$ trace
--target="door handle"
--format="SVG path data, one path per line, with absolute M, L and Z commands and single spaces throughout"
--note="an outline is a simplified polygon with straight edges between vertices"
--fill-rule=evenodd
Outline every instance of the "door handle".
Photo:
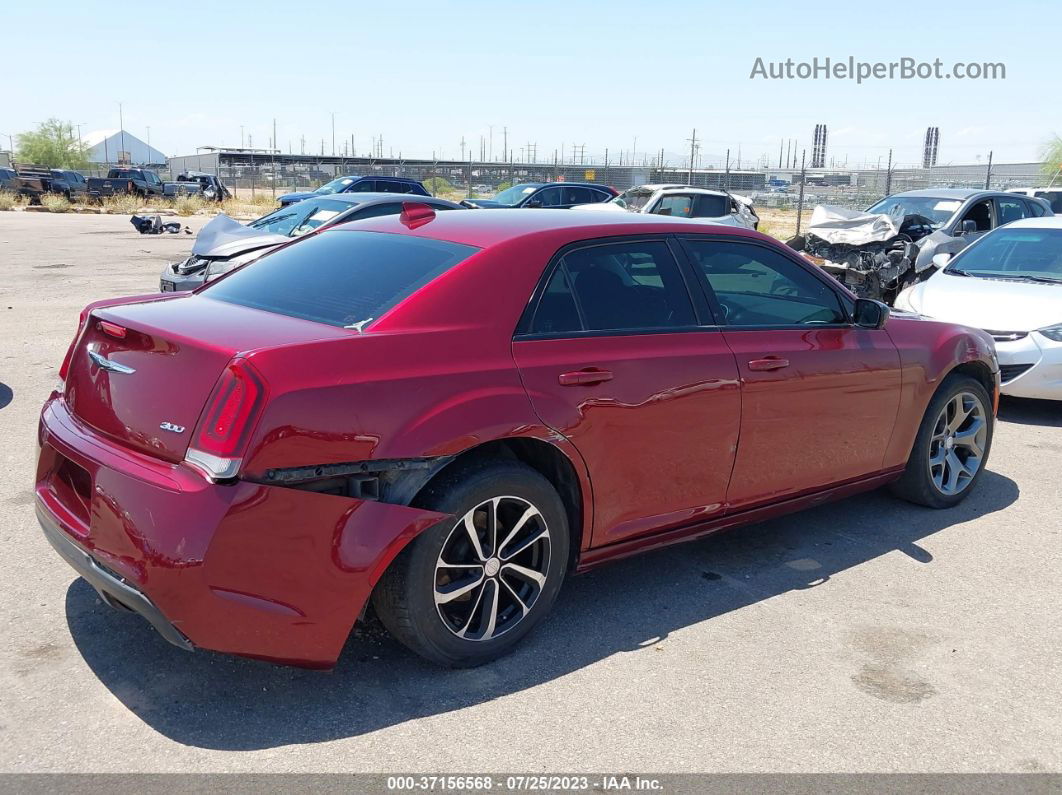
M 755 359 L 748 362 L 749 369 L 753 371 L 768 371 L 780 369 L 788 367 L 790 363 L 788 359 L 775 356 L 769 356 L 762 359 Z
M 612 380 L 614 376 L 611 371 L 595 368 L 587 368 L 582 370 L 563 373 L 558 376 L 558 380 L 561 385 L 571 386 L 574 385 L 594 385 Z

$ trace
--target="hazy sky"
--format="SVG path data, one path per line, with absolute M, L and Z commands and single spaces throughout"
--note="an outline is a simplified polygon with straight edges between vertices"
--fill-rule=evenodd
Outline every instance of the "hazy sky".
M 897 163 L 919 160 L 926 126 L 940 126 L 940 163 L 973 163 L 993 149 L 996 163 L 1036 159 L 1046 139 L 1062 132 L 1059 74 L 1062 2 L 1018 0 L 991 3 L 815 2 L 554 2 L 293 2 L 52 2 L 8 3 L 4 13 L 5 40 L 0 135 L 15 134 L 52 115 L 82 126 L 82 132 L 118 126 L 118 102 L 122 101 L 125 127 L 169 155 L 193 153 L 197 145 L 240 145 L 242 127 L 255 146 L 266 147 L 276 117 L 278 146 L 298 152 L 304 135 L 308 152 L 331 151 L 333 110 L 339 149 L 352 135 L 360 154 L 381 134 L 386 155 L 459 157 L 461 137 L 475 153 L 493 125 L 493 151 L 500 158 L 504 126 L 517 159 L 528 142 L 536 144 L 539 159 L 552 159 L 554 149 L 585 143 L 587 155 L 621 151 L 666 152 L 669 162 L 688 156 L 690 131 L 696 126 L 705 165 L 741 149 L 743 160 L 778 157 L 779 139 L 797 139 L 799 148 L 809 147 L 815 123 L 828 124 L 830 159 L 874 163 L 894 148 Z M 805 61 L 814 57 L 888 62 L 908 57 L 927 62 L 1003 62 L 1005 80 L 798 80 L 749 79 L 755 61 Z

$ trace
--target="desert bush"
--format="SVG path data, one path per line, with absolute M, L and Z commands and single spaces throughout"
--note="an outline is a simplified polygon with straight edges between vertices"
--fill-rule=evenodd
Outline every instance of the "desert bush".
M 133 214 L 138 210 L 146 206 L 147 202 L 141 197 L 134 194 L 119 194 L 103 198 L 102 203 L 104 207 L 108 212 L 118 214 Z
M 28 202 L 25 196 L 13 192 L 5 191 L 0 191 L 0 211 L 10 211 L 20 207 L 24 207 Z
M 205 207 L 205 201 L 199 196 L 181 196 L 176 199 L 174 203 L 174 208 L 179 216 L 190 216 L 196 214 Z
M 41 203 L 49 212 L 56 213 L 65 213 L 70 211 L 72 206 L 71 202 L 63 195 L 48 193 L 41 196 Z

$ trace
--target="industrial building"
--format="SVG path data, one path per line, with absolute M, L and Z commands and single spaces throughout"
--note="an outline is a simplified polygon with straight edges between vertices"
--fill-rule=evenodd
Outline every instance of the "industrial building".
M 81 139 L 87 150 L 87 158 L 90 163 L 159 166 L 166 164 L 167 158 L 164 154 L 127 131 L 113 129 L 90 132 Z

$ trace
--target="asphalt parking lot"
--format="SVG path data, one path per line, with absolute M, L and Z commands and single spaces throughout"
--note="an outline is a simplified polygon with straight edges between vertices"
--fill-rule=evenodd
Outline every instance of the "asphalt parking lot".
M 354 633 L 335 672 L 319 673 L 173 648 L 138 617 L 110 610 L 46 544 L 34 518 L 31 491 L 38 409 L 53 383 L 83 305 L 98 298 L 155 291 L 163 264 L 187 255 L 192 236 L 139 236 L 124 217 L 0 213 L 0 459 L 7 474 L 0 486 L 0 530 L 5 560 L 0 606 L 5 641 L 0 648 L 0 771 L 300 772 L 304 771 L 599 772 L 1062 771 L 1062 577 L 1062 404 L 1005 400 L 989 466 L 977 492 L 954 511 L 930 511 L 874 493 L 606 567 L 568 582 L 551 617 L 511 656 L 479 669 L 447 672 L 420 661 L 372 625 Z M 195 231 L 208 219 L 186 219 Z

